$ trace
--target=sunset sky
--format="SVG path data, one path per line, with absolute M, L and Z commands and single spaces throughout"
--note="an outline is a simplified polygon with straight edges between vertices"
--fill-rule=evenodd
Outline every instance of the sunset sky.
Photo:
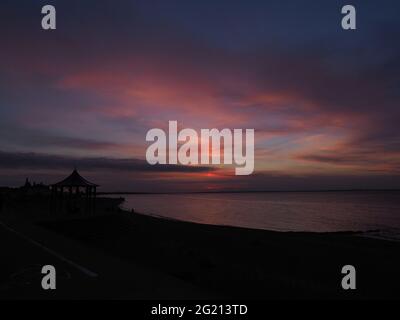
M 367 188 L 400 188 L 400 3 L 396 1 L 350 1 L 357 8 L 357 31 L 344 31 L 341 27 L 341 8 L 347 1 L 247 0 L 157 0 L 127 1 L 84 0 L 44 1 L 2 0 L 0 4 L 0 185 L 20 186 L 27 176 L 38 182 L 52 183 L 62 179 L 76 166 L 84 176 L 102 186 L 102 190 L 153 191 L 280 190 Z M 232 167 L 174 166 L 150 166 L 145 162 L 146 132 L 152 128 L 167 128 L 169 120 L 177 120 L 181 128 L 248 128 L 255 129 L 255 173 L 245 177 L 235 177 Z M 41 6 L 53 4 L 57 11 L 57 31 L 41 30 Z

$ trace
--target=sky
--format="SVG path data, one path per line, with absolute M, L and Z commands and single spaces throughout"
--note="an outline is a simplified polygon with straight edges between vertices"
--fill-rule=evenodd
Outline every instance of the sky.
M 400 35 L 399 2 L 386 0 L 350 1 L 357 11 L 357 30 L 343 30 L 341 9 L 348 1 L 242 0 L 146 0 L 140 1 L 72 0 L 54 1 L 2 0 L 0 4 L 0 185 L 19 186 L 27 177 L 38 182 L 53 183 L 62 179 L 76 167 L 88 179 L 101 185 L 102 191 L 180 192 L 184 191 L 373 189 L 400 188 Z M 168 120 L 177 120 L 180 128 L 230 128 L 255 129 L 255 172 L 248 176 L 235 176 L 232 166 L 148 165 L 144 157 L 147 149 L 146 134 L 152 128 L 168 128 Z M 57 30 L 46 31 L 41 28 L 41 7 L 47 4 L 55 5 L 57 13 Z

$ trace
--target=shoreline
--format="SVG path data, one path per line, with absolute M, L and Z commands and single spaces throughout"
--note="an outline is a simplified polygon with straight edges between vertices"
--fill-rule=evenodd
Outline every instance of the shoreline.
M 269 232 L 296 233 L 324 234 L 341 234 L 358 236 L 363 237 L 376 239 L 386 241 L 396 242 L 400 242 L 400 233 L 394 232 L 384 229 L 355 230 L 333 231 L 311 231 L 303 230 L 299 231 L 287 230 L 275 230 L 271 229 L 255 228 L 225 224 L 209 224 L 193 221 L 186 220 L 165 216 L 149 213 L 142 213 L 123 207 L 123 203 L 118 207 L 124 212 L 130 214 L 137 214 L 145 216 L 152 217 L 169 221 L 184 222 L 202 225 L 215 226 L 228 227 L 244 229 L 255 230 L 260 230 Z
M 214 224 L 209 224 L 192 221 L 183 220 L 175 218 L 154 214 L 149 214 L 136 212 L 132 212 L 135 214 L 152 217 L 168 221 L 184 222 L 208 226 L 216 226 L 236 228 L 242 229 L 253 230 L 259 230 L 269 232 L 292 233 L 314 234 L 331 235 L 349 235 L 375 239 L 385 241 L 396 242 L 400 242 L 400 234 L 396 233 L 392 233 L 392 236 L 389 235 L 390 231 L 383 229 L 357 230 L 333 231 L 324 231 L 320 232 L 316 231 L 303 231 L 277 230 L 245 227 L 232 225 Z M 126 213 L 132 213 L 126 208 L 120 208 Z
M 51 217 L 34 213 L 30 218 L 24 210 L 0 216 L 0 220 L 8 220 L 14 229 L 73 261 L 101 275 L 98 279 L 88 281 L 79 277 L 66 281 L 68 289 L 60 294 L 61 299 L 77 298 L 76 288 L 81 292 L 86 292 L 86 297 L 105 297 L 115 299 L 172 299 L 178 297 L 186 299 L 210 299 L 214 298 L 249 299 L 395 299 L 399 298 L 400 243 L 365 236 L 366 232 L 299 232 L 291 231 L 285 232 L 229 226 L 203 224 L 127 211 L 117 207 L 118 199 L 100 198 L 104 210 L 93 216 L 77 216 Z M 356 266 L 358 286 L 356 291 L 344 291 L 341 287 L 342 267 L 349 264 Z M 43 253 L 34 254 L 26 243 L 20 243 L 19 255 L 36 261 Z M 23 241 L 19 239 L 6 240 L 12 236 L 0 228 L 0 234 L 11 247 Z M 3 256 L 3 261 L 9 261 L 10 265 L 2 267 L 15 272 L 12 261 Z M 70 268 L 58 261 L 65 271 Z M 41 297 L 44 293 L 34 291 Z M 117 294 L 121 285 L 124 289 Z M 4 276 L 6 283 L 11 280 Z M 14 259 L 12 252 L 9 259 Z M 14 297 L 20 298 L 17 292 Z
M 126 208 L 121 207 L 121 211 L 127 214 L 134 214 L 151 217 L 163 220 L 188 223 L 192 224 L 208 226 L 225 227 L 241 229 L 259 231 L 273 232 L 284 233 L 320 234 L 325 235 L 332 234 L 355 235 L 365 236 L 369 233 L 378 232 L 385 232 L 385 230 L 378 229 L 364 230 L 366 231 L 360 230 L 355 230 L 333 231 L 320 231 L 322 232 L 314 231 L 309 231 L 303 230 L 299 231 L 283 230 L 278 230 L 258 228 L 253 228 L 249 227 L 239 226 L 224 224 L 213 224 L 201 223 L 199 222 L 180 219 L 154 214 L 149 213 L 133 212 Z M 384 240 L 390 241 L 392 240 L 386 239 L 381 239 Z
M 282 232 L 259 230 L 225 226 L 206 225 L 176 220 L 162 219 L 141 214 L 123 211 L 107 216 L 101 216 L 78 221 L 51 222 L 43 225 L 49 230 L 63 235 L 122 259 L 146 268 L 155 269 L 219 296 L 234 298 L 256 299 L 317 298 L 339 299 L 395 297 L 399 297 L 395 277 L 400 267 L 398 256 L 400 244 L 390 241 L 361 237 L 356 232 L 322 233 L 294 232 Z M 371 279 L 370 286 L 361 285 L 361 289 L 351 295 L 340 288 L 341 267 L 348 264 L 355 264 L 361 272 L 361 278 Z

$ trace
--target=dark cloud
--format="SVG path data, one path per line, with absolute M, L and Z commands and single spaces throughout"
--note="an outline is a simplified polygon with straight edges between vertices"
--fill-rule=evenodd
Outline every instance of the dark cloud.
M 382 145 L 373 150 L 370 148 L 360 148 L 348 149 L 344 148 L 336 150 L 326 151 L 328 150 L 317 151 L 313 153 L 303 154 L 296 156 L 297 160 L 305 161 L 313 163 L 318 163 L 335 165 L 337 167 L 351 168 L 353 173 L 357 172 L 357 173 L 361 172 L 365 174 L 376 173 L 399 175 L 400 173 L 400 152 L 397 150 L 388 152 L 387 150 L 387 145 L 383 145 L 383 147 L 386 151 L 382 151 Z M 368 147 L 372 147 L 371 143 Z
M 165 165 L 149 165 L 145 160 L 133 159 L 90 158 L 85 158 L 61 156 L 32 153 L 20 153 L 0 152 L 0 167 L 3 169 L 24 169 L 29 170 L 33 169 L 42 170 L 71 170 L 71 168 L 77 167 L 86 171 L 96 171 L 101 172 L 101 170 L 110 171 L 141 172 L 150 172 L 167 173 L 165 172 L 193 173 L 210 172 L 215 170 L 211 167 L 197 166 Z
M 0 127 L 0 141 L 4 144 L 11 144 L 15 146 L 22 146 L 32 148 L 43 147 L 69 149 L 88 150 L 111 150 L 121 148 L 124 146 L 117 143 L 105 141 L 101 141 L 93 139 L 89 139 L 57 135 L 47 132 L 44 130 L 37 130 L 15 126 L 11 126 L 6 124 Z

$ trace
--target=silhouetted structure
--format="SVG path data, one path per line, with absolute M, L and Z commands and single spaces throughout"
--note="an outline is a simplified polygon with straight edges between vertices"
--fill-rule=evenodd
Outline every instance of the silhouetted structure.
M 81 176 L 75 168 L 71 175 L 59 182 L 51 185 L 52 198 L 51 205 L 52 212 L 59 213 L 59 212 L 76 213 L 84 212 L 88 214 L 95 213 L 95 209 L 97 189 L 98 185 L 95 184 L 88 181 Z
M 44 195 L 48 195 L 49 193 L 49 187 L 45 185 L 42 182 L 38 184 L 34 183 L 36 182 L 31 183 L 27 177 L 24 185 L 19 188 L 20 191 L 23 192 L 24 195 L 33 196 L 40 195 L 40 194 Z
M 25 186 L 21 187 L 27 189 L 32 187 L 32 184 L 30 183 L 28 178 L 27 177 L 24 185 Z

